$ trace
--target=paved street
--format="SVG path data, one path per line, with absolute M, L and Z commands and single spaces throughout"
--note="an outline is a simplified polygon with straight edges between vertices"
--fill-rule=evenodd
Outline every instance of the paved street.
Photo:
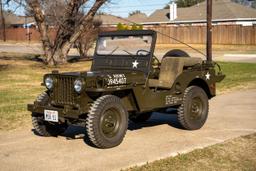
M 251 63 L 256 63 L 256 54 L 224 54 L 223 58 L 222 56 L 221 59 L 223 61 L 230 61 L 237 62 L 241 62 L 245 61 Z
M 188 131 L 180 129 L 177 123 L 176 115 L 156 114 L 146 123 L 138 125 L 131 125 L 123 143 L 116 148 L 104 150 L 94 148 L 90 146 L 81 138 L 73 139 L 67 137 L 73 137 L 78 134 L 84 133 L 84 129 L 72 127 L 65 134 L 65 136 L 47 138 L 35 136 L 30 127 L 23 130 L 7 132 L 0 132 L 0 162 L 1 170 L 7 171 L 12 170 L 89 170 L 117 170 L 171 156 L 181 153 L 190 151 L 197 148 L 201 148 L 243 135 L 250 134 L 256 132 L 256 90 L 248 90 L 234 92 L 227 94 L 220 95 L 210 101 L 210 111 L 209 118 L 205 126 L 201 130 L 195 131 Z
M 9 43 L 3 44 L 5 43 L 0 43 L 0 52 L 4 52 L 21 53 L 41 54 L 43 53 L 41 46 L 39 43 L 35 44 L 17 43 L 18 44 L 11 43 L 7 44 Z M 227 53 L 219 51 L 215 52 L 214 50 L 213 55 L 213 59 L 217 61 L 237 62 L 243 62 L 256 63 L 256 54 L 241 54 L 241 52 L 238 53 L 234 52 L 231 55 L 229 51 Z M 189 52 L 190 56 L 195 57 L 200 57 L 204 59 L 205 57 L 202 55 L 193 51 Z M 166 52 L 158 51 L 157 50 L 155 54 L 160 60 L 163 56 L 168 50 L 166 50 Z M 79 55 L 76 49 L 71 49 L 69 55 L 73 56 L 77 56 Z M 93 55 L 93 49 L 89 51 L 89 55 Z
M 39 44 L 26 44 L 18 43 L 16 44 L 12 43 L 14 44 L 9 43 L 8 45 L 8 43 L 4 44 L 5 43 L 0 43 L 0 52 L 4 52 L 19 53 L 25 53 L 38 54 L 42 54 L 43 52 L 41 46 L 41 44 L 37 43 Z
M 17 44 L 11 43 L 5 43 L 7 44 L 0 43 L 0 52 L 15 53 L 19 53 L 36 54 L 43 54 L 43 51 L 40 43 L 29 44 L 23 43 L 15 43 Z M 70 53 L 68 54 L 73 55 L 78 55 L 76 49 L 71 49 Z

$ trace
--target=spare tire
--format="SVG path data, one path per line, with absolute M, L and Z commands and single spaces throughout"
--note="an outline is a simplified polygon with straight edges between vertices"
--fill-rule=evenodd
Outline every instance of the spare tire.
M 175 50 L 171 50 L 164 55 L 163 58 L 168 57 L 190 57 L 189 54 L 182 50 L 178 49 L 173 49 Z

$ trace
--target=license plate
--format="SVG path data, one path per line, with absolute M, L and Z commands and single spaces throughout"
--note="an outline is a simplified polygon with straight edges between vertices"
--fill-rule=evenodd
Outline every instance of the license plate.
M 44 110 L 44 120 L 54 122 L 58 122 L 58 111 L 46 110 Z

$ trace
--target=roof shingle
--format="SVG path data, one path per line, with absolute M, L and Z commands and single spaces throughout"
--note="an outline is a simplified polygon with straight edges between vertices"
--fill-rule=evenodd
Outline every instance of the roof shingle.
M 256 19 L 256 9 L 250 8 L 252 7 L 247 7 L 233 2 L 230 0 L 213 0 L 213 20 L 224 20 L 241 19 L 245 19 L 252 18 Z M 184 21 L 197 21 L 201 20 L 205 21 L 206 19 L 206 2 L 203 2 L 191 7 L 183 8 L 178 8 L 177 10 L 177 14 L 178 18 L 173 22 Z M 145 23 L 170 22 L 169 15 L 170 10 L 168 9 L 159 9 L 149 16 Z
M 4 15 L 6 23 L 6 24 L 15 25 L 23 25 L 27 23 L 34 23 L 35 21 L 33 17 L 18 16 L 12 13 L 8 12 L 5 12 L 4 10 Z
M 103 14 L 101 15 L 97 15 L 96 14 L 95 19 L 97 19 L 101 20 L 103 25 L 115 25 L 119 23 L 126 24 L 130 23 L 126 20 L 120 17 L 109 14 Z
M 146 21 L 147 19 L 147 15 L 143 13 L 140 13 L 132 15 L 127 18 L 128 20 L 133 22 L 136 23 L 142 23 Z

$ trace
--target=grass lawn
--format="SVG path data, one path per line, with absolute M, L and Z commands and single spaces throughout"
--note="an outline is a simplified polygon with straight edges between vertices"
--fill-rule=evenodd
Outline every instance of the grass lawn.
M 36 96 L 46 89 L 40 85 L 44 74 L 56 69 L 62 71 L 80 71 L 89 70 L 91 62 L 81 62 L 70 64 L 65 65 L 55 68 L 49 68 L 38 62 L 32 61 L 32 56 L 28 55 L 20 56 L 16 54 L 0 54 L 0 130 L 9 130 L 21 127 L 30 124 L 30 114 L 26 108 L 28 103 L 32 103 Z M 220 65 L 222 66 L 223 71 L 227 76 L 225 80 L 222 83 L 218 84 L 219 92 L 223 92 L 227 90 L 232 90 L 238 88 L 256 88 L 256 73 L 255 75 L 256 64 L 225 63 L 221 61 Z
M 256 134 L 246 136 L 240 137 L 223 143 L 211 146 L 201 149 L 195 150 L 186 154 L 181 154 L 175 157 L 171 157 L 161 160 L 156 161 L 139 167 L 135 167 L 125 170 L 128 171 L 172 171 L 179 170 L 184 171 L 188 171 L 192 170 L 196 171 L 198 170 L 202 171 L 206 170 L 225 171 L 256 171 Z
M 60 67 L 54 68 L 50 68 L 45 66 L 41 63 L 30 60 L 32 56 L 27 55 L 24 57 L 17 56 L 14 54 L 0 54 L 0 130 L 8 130 L 18 128 L 21 126 L 27 125 L 30 121 L 30 114 L 27 110 L 27 104 L 32 103 L 36 96 L 46 89 L 40 85 L 42 81 L 43 75 L 57 69 L 61 71 L 77 71 L 88 70 L 91 64 L 90 62 L 80 62 L 73 64 L 64 65 Z
M 218 62 L 220 65 L 224 74 L 226 75 L 226 77 L 221 83 L 217 84 L 219 93 L 220 92 L 224 92 L 231 91 L 235 89 L 239 89 L 256 88 L 256 64 L 250 63 L 240 63 L 222 62 Z

